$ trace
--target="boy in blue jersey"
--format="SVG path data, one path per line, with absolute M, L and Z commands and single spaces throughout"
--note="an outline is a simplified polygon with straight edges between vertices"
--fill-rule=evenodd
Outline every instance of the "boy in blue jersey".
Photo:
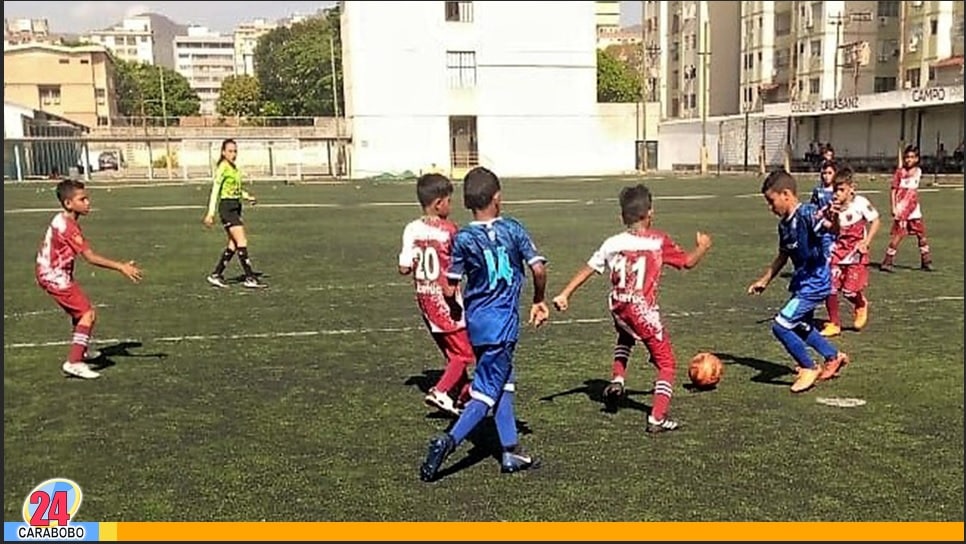
M 771 331 L 799 366 L 798 377 L 791 387 L 793 393 L 803 392 L 813 387 L 817 381 L 836 377 L 849 360 L 848 356 L 830 343 L 812 325 L 814 309 L 825 300 L 831 291 L 831 277 L 828 248 L 822 237 L 831 226 L 830 221 L 824 219 L 815 204 L 799 202 L 796 180 L 786 171 L 774 171 L 764 181 L 761 191 L 771 211 L 780 218 L 778 226 L 779 244 L 778 254 L 763 275 L 748 287 L 748 294 L 761 294 L 791 259 L 795 269 L 789 285 L 791 297 L 775 317 Z M 817 351 L 824 359 L 824 367 L 811 359 L 808 346 Z
M 501 473 L 511 473 L 535 467 L 538 462 L 519 448 L 513 403 L 515 388 L 513 354 L 519 332 L 518 306 L 528 266 L 533 274 L 534 291 L 529 323 L 538 327 L 549 318 L 549 309 L 544 299 L 547 278 L 546 259 L 540 255 L 525 228 L 514 219 L 501 217 L 501 185 L 497 176 L 486 168 L 476 167 L 464 177 L 464 205 L 473 212 L 474 220 L 459 231 L 453 241 L 447 295 L 452 297 L 464 275 L 467 279 L 462 292 L 468 330 L 477 360 L 469 401 L 451 430 L 431 439 L 426 458 L 420 469 L 421 480 L 428 482 L 435 480 L 442 463 L 484 418 L 489 410 L 493 410 L 496 427 L 502 447 Z

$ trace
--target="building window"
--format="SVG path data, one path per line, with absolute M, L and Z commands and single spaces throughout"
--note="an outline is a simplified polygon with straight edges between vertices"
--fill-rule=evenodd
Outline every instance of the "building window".
M 109 121 L 108 117 L 104 116 L 98 116 L 97 120 L 98 124 L 98 126 L 109 126 Z
M 937 19 L 933 19 L 931 20 L 930 21 L 930 34 L 934 35 L 938 34 L 938 21 Z
M 820 78 L 811 78 L 809 81 L 809 94 L 820 94 Z
M 470 1 L 445 1 L 445 20 L 448 22 L 460 22 L 467 23 L 473 21 L 473 3 Z
M 90 64 L 90 60 L 88 59 L 80 59 L 80 64 L 84 65 L 88 65 Z
M 876 77 L 874 81 L 874 93 L 888 92 L 896 90 L 896 77 Z
M 899 1 L 883 1 L 881 0 L 877 2 L 877 16 L 882 17 L 897 17 L 899 14 Z
M 69 64 L 70 60 L 66 58 L 62 58 L 58 60 L 59 64 Z
M 920 87 L 921 71 L 919 68 L 907 70 L 907 87 L 916 88 Z
M 476 84 L 476 59 L 475 52 L 457 51 L 451 51 L 447 53 L 447 72 L 450 88 L 463 88 L 474 87 Z
M 810 56 L 815 57 L 822 57 L 822 43 L 821 39 L 820 39 L 810 41 Z
M 101 88 L 95 89 L 95 94 L 96 100 L 98 105 L 106 105 L 106 90 Z
M 38 89 L 41 106 L 61 105 L 61 88 L 58 84 L 53 86 L 39 86 Z
M 898 40 L 893 39 L 879 40 L 879 48 L 877 58 L 878 62 L 884 63 L 889 61 L 898 56 L 899 52 L 899 45 Z

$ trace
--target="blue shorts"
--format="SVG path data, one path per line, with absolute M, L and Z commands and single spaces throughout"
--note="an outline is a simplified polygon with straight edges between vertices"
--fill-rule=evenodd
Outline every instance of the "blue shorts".
M 473 346 L 476 357 L 476 364 L 470 394 L 471 398 L 484 402 L 488 406 L 493 408 L 504 391 L 514 392 L 515 388 L 515 373 L 513 367 L 513 355 L 515 348 L 515 342 L 495 345 Z
M 808 295 L 796 293 L 788 300 L 775 317 L 775 322 L 784 328 L 789 329 L 793 329 L 804 323 L 810 324 L 814 317 L 814 312 L 816 308 L 825 302 L 827 295 Z

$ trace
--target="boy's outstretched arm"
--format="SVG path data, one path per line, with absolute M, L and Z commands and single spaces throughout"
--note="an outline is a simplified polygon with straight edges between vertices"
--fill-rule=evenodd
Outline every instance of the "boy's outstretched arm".
M 767 287 L 772 280 L 784 267 L 788 260 L 788 255 L 784 253 L 780 252 L 773 260 L 762 276 L 756 281 L 748 287 L 747 292 L 750 294 L 761 294 Z
M 562 291 L 557 296 L 553 298 L 554 307 L 559 311 L 566 311 L 569 306 L 569 298 L 586 282 L 597 273 L 594 269 L 585 264 L 572 278 Z
M 696 244 L 694 249 L 687 254 L 687 259 L 684 266 L 685 269 L 692 269 L 699 263 L 710 249 L 712 245 L 711 237 L 707 234 L 700 231 L 696 233 Z
M 529 323 L 537 327 L 541 326 L 549 317 L 549 309 L 545 300 L 547 280 L 548 275 L 546 267 L 543 261 L 539 261 L 530 265 L 534 285 L 533 304 L 531 308 Z
M 89 263 L 96 266 L 117 271 L 135 283 L 139 282 L 142 277 L 141 271 L 134 261 L 122 262 L 112 260 L 95 253 L 92 249 L 88 249 L 80 254 Z

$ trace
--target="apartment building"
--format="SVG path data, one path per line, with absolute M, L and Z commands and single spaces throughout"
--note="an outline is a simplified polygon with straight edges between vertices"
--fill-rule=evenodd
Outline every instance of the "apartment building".
M 619 31 L 621 26 L 620 17 L 621 19 L 621 10 L 620 1 L 614 0 L 599 0 L 595 2 L 595 22 L 598 35 L 605 33 Z
M 174 68 L 174 61 L 172 43 L 174 37 L 183 31 L 184 27 L 163 16 L 155 14 L 145 14 L 123 19 L 118 25 L 105 29 L 92 31 L 81 37 L 82 41 L 102 45 L 112 52 L 116 58 L 121 60 L 160 65 L 169 68 Z
M 442 169 L 457 177 L 469 168 L 483 163 L 503 176 L 582 175 L 622 172 L 634 168 L 634 137 L 614 127 L 634 116 L 604 117 L 597 98 L 595 3 L 591 1 L 561 2 L 553 7 L 553 24 L 533 25 L 548 12 L 545 3 L 536 1 L 496 2 L 420 2 L 344 1 L 341 21 L 346 117 L 352 128 L 351 177 L 366 177 L 382 173 Z M 419 81 L 419 85 L 398 85 L 401 80 Z M 417 28 L 420 32 L 399 32 L 398 28 Z M 373 40 L 372 36 L 393 36 L 392 40 Z
M 962 55 L 962 1 L 899 1 L 741 1 L 741 103 L 743 109 L 756 110 L 768 103 L 826 100 L 897 90 L 899 77 L 905 78 L 903 88 L 916 88 L 936 84 L 939 73 L 948 74 L 947 67 L 961 71 L 962 61 L 954 58 L 956 54 Z
M 943 1 L 905 1 L 903 16 L 906 22 L 904 35 L 905 47 L 902 58 L 902 73 L 904 77 L 904 88 L 917 88 L 945 84 L 962 84 L 964 3 L 960 1 L 947 0 Z
M 48 20 L 44 19 L 18 18 L 10 19 L 4 18 L 4 45 L 14 45 L 23 43 L 38 42 L 44 42 L 49 40 L 50 36 Z
M 4 101 L 16 104 L 62 117 L 89 127 L 108 125 L 117 110 L 113 85 L 113 61 L 104 46 L 92 45 L 73 47 L 41 43 L 29 43 L 4 47 Z
M 187 34 L 175 37 L 173 42 L 176 61 L 175 70 L 187 79 L 190 87 L 198 94 L 201 102 L 200 114 L 205 115 L 216 114 L 216 105 L 222 81 L 236 72 L 235 41 L 234 36 L 228 36 L 210 31 L 207 27 L 194 26 L 187 29 Z
M 661 102 L 661 119 L 697 118 L 703 115 L 725 115 L 739 112 L 739 86 L 740 42 L 736 37 L 739 31 L 740 7 L 739 2 L 677 1 L 651 1 L 644 2 L 644 41 L 648 92 Z
M 259 38 L 277 27 L 277 23 L 260 18 L 250 22 L 243 23 L 237 26 L 233 32 L 235 63 L 235 75 L 245 75 L 254 76 L 254 56 Z

